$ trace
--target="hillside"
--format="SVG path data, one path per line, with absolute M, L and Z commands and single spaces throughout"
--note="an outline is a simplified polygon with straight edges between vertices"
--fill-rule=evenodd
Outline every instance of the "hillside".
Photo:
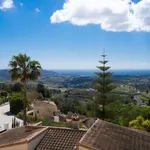
M 48 84 L 52 86 L 53 87 L 71 87 L 75 88 L 73 87 L 87 88 L 91 87 L 91 83 L 94 81 L 93 78 L 93 77 L 84 76 L 72 75 L 66 75 L 57 73 L 53 71 L 46 70 L 42 70 L 41 72 L 42 76 L 41 75 L 40 81 L 45 82 L 43 83 Z M 3 69 L 5 70 L 0 70 L 0 81 L 6 81 L 10 80 L 10 75 L 8 73 L 9 70 L 7 69 Z
M 10 80 L 8 79 L 10 79 L 10 75 L 8 73 L 8 69 L 2 69 L 4 70 L 0 70 L 0 81 Z
M 64 88 L 90 88 L 92 87 L 92 83 L 94 83 L 94 77 L 92 76 L 82 76 L 78 75 L 60 74 L 53 71 L 47 70 L 43 70 L 41 71 L 42 77 L 41 75 L 40 81 L 44 82 L 46 84 L 50 85 L 51 87 Z M 113 78 L 114 83 L 118 85 L 124 85 L 129 84 L 127 85 L 135 86 L 136 83 L 137 85 L 137 86 L 140 90 L 144 91 L 150 87 L 150 75 L 114 75 Z M 0 70 L 0 81 L 3 82 L 10 80 L 10 76 L 8 73 L 8 69 L 3 69 L 5 70 Z
M 5 81 L 10 80 L 10 76 L 8 72 L 10 70 L 6 69 L 2 69 L 4 70 L 0 70 L 0 81 L 4 81 L 7 80 Z M 42 76 L 41 79 L 42 79 L 50 77 L 55 77 L 60 75 L 56 73 L 55 72 L 46 70 L 42 70 L 41 72 Z

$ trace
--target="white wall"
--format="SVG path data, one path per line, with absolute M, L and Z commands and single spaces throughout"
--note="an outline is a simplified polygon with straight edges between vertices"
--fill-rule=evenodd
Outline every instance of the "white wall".
M 33 139 L 28 143 L 28 150 L 34 150 L 42 139 L 45 135 L 47 132 L 47 130 L 45 131 Z M 20 148 L 20 150 L 21 150 L 21 149 Z

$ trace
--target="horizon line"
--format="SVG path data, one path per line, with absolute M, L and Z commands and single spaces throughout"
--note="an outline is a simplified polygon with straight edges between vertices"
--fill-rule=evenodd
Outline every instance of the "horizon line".
M 77 70 L 82 70 L 80 71 L 85 70 L 85 71 L 88 70 L 100 70 L 96 68 L 94 69 L 90 69 L 92 68 L 87 69 L 83 68 L 84 69 L 78 68 L 80 69 L 74 68 L 76 69 L 68 69 L 70 68 L 62 69 L 59 68 L 57 69 L 58 68 L 52 69 L 43 68 L 42 70 L 46 70 L 51 71 L 49 70 L 54 71 L 52 70 L 59 71 L 63 70 L 62 71 L 64 70 L 68 71 Z M 148 70 L 146 71 L 150 70 L 150 67 L 149 69 L 145 68 L 147 69 L 140 68 L 134 69 L 136 68 L 130 69 L 132 68 L 127 69 L 129 68 L 114 68 L 116 69 L 110 68 L 110 70 L 136 70 L 134 71 L 139 70 Z M 0 68 L 0 70 L 9 70 L 9 68 Z

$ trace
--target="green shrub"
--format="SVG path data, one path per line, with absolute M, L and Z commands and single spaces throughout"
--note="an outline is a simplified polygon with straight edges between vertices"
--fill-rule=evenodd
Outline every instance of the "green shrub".
M 8 101 L 7 100 L 5 97 L 0 97 L 0 105 Z
M 150 120 L 146 119 L 148 120 L 143 120 L 145 119 L 141 116 L 138 116 L 136 119 L 130 122 L 129 121 L 129 126 L 135 129 L 145 130 L 146 131 L 150 131 Z
M 5 97 L 9 96 L 8 95 L 7 91 L 0 91 L 0 96 Z
M 44 118 L 43 121 L 43 125 L 47 126 L 51 126 L 62 127 L 66 127 L 71 128 L 72 127 L 72 123 L 70 122 L 57 122 L 59 123 L 49 120 L 48 118 Z
M 23 88 L 23 84 L 19 82 L 16 82 L 16 83 L 12 85 L 11 90 L 11 91 L 16 92 L 21 92 Z
M 44 120 L 42 118 L 35 115 L 36 116 L 27 115 L 27 122 L 30 123 L 36 123 L 39 122 Z M 17 115 L 17 117 L 23 120 L 23 113 L 21 112 L 20 111 Z
M 44 118 L 43 121 L 43 125 L 45 126 L 49 126 L 62 127 L 72 128 L 72 122 L 56 122 L 52 121 L 47 118 Z M 86 126 L 84 126 L 80 121 L 80 128 L 85 129 L 87 129 Z
M 8 97 L 8 99 L 10 103 L 10 110 L 14 115 L 15 113 L 15 115 L 23 109 L 23 100 L 24 98 L 22 94 L 20 93 L 13 93 L 12 95 Z

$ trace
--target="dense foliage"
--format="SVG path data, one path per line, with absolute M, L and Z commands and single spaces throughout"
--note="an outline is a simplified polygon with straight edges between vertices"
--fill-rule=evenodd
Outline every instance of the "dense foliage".
M 40 83 L 37 84 L 37 89 L 36 90 L 37 92 L 42 94 L 43 98 L 51 98 L 53 94 L 55 95 L 56 94 L 60 94 L 61 92 L 61 90 L 57 89 L 50 89 L 44 86 L 44 84 L 40 82 Z
M 50 119 L 44 118 L 43 121 L 43 125 L 48 126 L 62 127 L 66 127 L 71 128 L 72 127 L 72 123 L 70 122 L 57 122 L 59 123 L 52 121 L 48 120 Z
M 10 103 L 10 112 L 14 114 L 16 114 L 22 110 L 23 108 L 23 101 L 24 97 L 23 97 L 22 93 L 15 93 L 11 94 L 8 98 L 8 99 Z
M 146 119 L 146 121 L 142 116 L 138 116 L 136 119 L 130 122 L 129 121 L 129 126 L 135 129 L 145 130 L 146 131 L 150 131 L 150 120 Z
M 0 96 L 3 97 L 7 97 L 8 96 L 8 92 L 6 91 L 0 91 Z
M 7 98 L 8 94 L 7 91 L 0 91 L 0 105 L 8 101 Z
M 44 84 L 40 83 L 38 83 L 37 86 L 37 92 L 40 93 L 45 97 L 45 88 Z
M 145 120 L 150 120 L 150 108 L 148 107 L 139 107 L 135 105 L 131 102 L 127 104 L 126 104 L 122 102 L 121 103 L 119 99 L 118 101 L 112 103 L 108 105 L 107 104 L 106 110 L 107 114 L 106 112 L 106 120 L 120 125 L 123 126 L 129 126 L 129 122 L 131 122 L 131 121 L 136 119 L 138 116 L 142 116 Z
M 14 92 L 21 92 L 23 88 L 23 84 L 19 82 L 14 83 L 11 87 L 11 91 Z
M 34 116 L 28 115 L 27 116 L 27 123 L 36 123 L 42 121 L 43 121 L 43 119 L 35 115 Z M 21 112 L 20 111 L 17 115 L 18 118 L 23 119 L 23 113 Z
M 5 97 L 0 97 L 0 105 L 8 101 L 7 100 Z

